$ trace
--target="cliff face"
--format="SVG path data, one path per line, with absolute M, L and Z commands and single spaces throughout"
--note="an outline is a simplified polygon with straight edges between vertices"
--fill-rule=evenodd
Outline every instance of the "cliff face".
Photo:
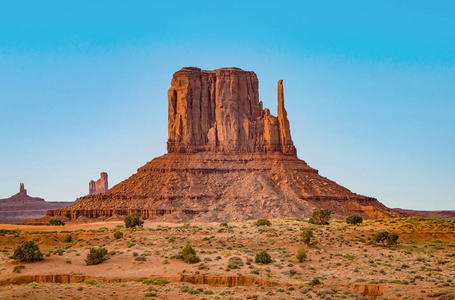
M 122 216 L 135 212 L 141 213 L 143 218 L 170 221 L 227 221 L 255 219 L 261 217 L 309 217 L 314 210 L 322 208 L 330 210 L 333 216 L 342 218 L 354 214 L 367 218 L 395 217 L 400 215 L 382 204 L 374 198 L 358 195 L 322 176 L 297 156 L 290 132 L 290 125 L 284 105 L 283 81 L 278 81 L 278 117 L 272 116 L 269 109 L 264 109 L 258 94 L 258 81 L 255 73 L 233 68 L 204 71 L 197 68 L 184 68 L 174 74 L 168 94 L 169 114 L 168 126 L 169 138 L 167 143 L 168 153 L 151 161 L 139 169 L 137 173 L 102 194 L 84 197 L 66 209 L 48 211 L 47 218 L 64 217 L 71 219 Z
M 264 153 L 281 152 L 287 155 L 296 156 L 296 151 L 290 135 L 289 123 L 284 105 L 282 80 L 279 84 L 278 118 L 271 115 L 269 109 L 263 109 L 263 104 L 259 101 L 258 80 L 255 73 L 235 68 L 225 68 L 207 72 L 197 68 L 184 68 L 174 74 L 168 94 L 169 115 L 168 124 L 169 137 L 167 147 L 169 153 L 193 153 L 203 151 L 213 151 L 225 153 Z

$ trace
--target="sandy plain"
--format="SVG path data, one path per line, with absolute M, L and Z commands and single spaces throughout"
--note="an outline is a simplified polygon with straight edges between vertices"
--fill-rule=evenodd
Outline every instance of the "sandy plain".
M 127 229 L 122 221 L 98 222 L 60 226 L 42 226 L 7 224 L 0 224 L 0 299 L 233 299 L 451 299 L 455 299 L 455 221 L 417 217 L 391 219 L 369 220 L 360 225 L 348 225 L 344 220 L 334 220 L 325 226 L 311 225 L 307 221 L 293 218 L 271 220 L 272 226 L 255 226 L 254 221 L 234 222 L 223 226 L 219 223 L 196 223 L 186 224 L 145 222 L 143 228 Z M 44 254 L 44 261 L 30 263 L 16 262 L 10 258 L 16 246 L 28 240 L 35 242 Z M 371 236 L 382 229 L 399 234 L 399 245 L 388 247 L 371 243 Z M 107 260 L 98 265 L 86 266 L 85 259 L 90 247 L 105 247 L 108 251 Z M 193 246 L 202 262 L 190 264 L 174 258 L 188 242 Z M 317 245 L 308 246 L 301 241 L 300 234 L 303 228 L 312 228 Z M 266 249 L 274 261 L 269 264 L 255 264 L 255 254 Z M 304 262 L 299 263 L 295 255 L 299 247 L 304 247 L 308 256 Z M 243 264 L 236 268 L 228 267 L 231 257 L 239 257 Z M 123 231 L 123 237 L 119 239 L 113 237 L 115 231 Z M 315 277 L 321 283 L 313 285 Z M 70 234 L 72 242 L 65 241 Z

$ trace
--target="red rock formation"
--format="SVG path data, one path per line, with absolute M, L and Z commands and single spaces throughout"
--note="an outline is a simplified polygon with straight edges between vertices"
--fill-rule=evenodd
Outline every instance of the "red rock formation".
M 343 218 L 354 213 L 366 218 L 396 217 L 400 214 L 384 206 L 374 198 L 358 195 L 319 174 L 297 157 L 290 133 L 290 127 L 284 104 L 283 81 L 278 81 L 278 117 L 272 116 L 268 109 L 263 109 L 258 93 L 258 81 L 254 72 L 248 72 L 235 68 L 226 68 L 213 71 L 204 71 L 197 68 L 184 68 L 174 74 L 168 94 L 169 114 L 168 128 L 169 134 L 167 145 L 168 153 L 151 161 L 139 169 L 137 173 L 102 194 L 84 197 L 67 209 L 48 211 L 48 217 L 66 217 L 72 219 L 83 217 L 94 218 L 99 217 L 124 216 L 134 212 L 140 212 L 144 218 L 184 221 L 194 220 L 205 221 L 226 221 L 255 219 L 261 217 L 309 217 L 314 210 L 321 208 L 331 210 L 332 216 Z
M 290 132 L 290 126 L 289 122 L 287 118 L 287 114 L 286 110 L 284 106 L 284 99 L 283 80 L 279 80 L 278 85 L 278 110 L 277 108 L 278 116 L 279 127 L 280 137 L 280 143 L 284 154 L 296 156 L 296 149 L 293 143 Z
M 214 151 L 226 153 L 282 152 L 287 155 L 296 156 L 296 151 L 292 141 L 284 103 L 282 80 L 279 84 L 279 92 L 278 119 L 270 114 L 268 109 L 263 110 L 262 104 L 259 100 L 258 81 L 255 73 L 246 71 L 236 68 L 225 68 L 212 71 L 204 71 L 198 68 L 185 68 L 175 73 L 168 92 L 169 112 L 169 137 L 167 145 L 168 153 L 193 153 L 203 151 Z
M 99 179 L 96 181 L 91 180 L 89 183 L 89 195 L 94 195 L 106 192 L 108 189 L 108 177 L 107 173 L 103 172 L 101 173 L 100 174 L 100 179 Z
M 28 195 L 23 183 L 20 183 L 20 192 L 6 199 L 0 199 L 0 222 L 14 222 L 30 220 L 45 216 L 47 210 L 52 209 L 58 209 L 66 207 L 74 203 L 72 202 L 47 202 L 42 198 L 36 197 L 32 197 Z
M 20 189 L 19 194 L 26 195 L 27 195 L 27 191 L 24 187 L 24 183 L 20 183 Z

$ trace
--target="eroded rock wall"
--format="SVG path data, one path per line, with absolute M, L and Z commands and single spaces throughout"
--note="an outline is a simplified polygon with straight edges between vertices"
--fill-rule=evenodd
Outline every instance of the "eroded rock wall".
M 226 153 L 282 152 L 287 155 L 297 156 L 290 134 L 289 123 L 284 105 L 282 79 L 279 83 L 278 118 L 271 115 L 269 109 L 263 109 L 263 103 L 259 101 L 258 80 L 255 73 L 235 68 L 224 68 L 211 71 L 205 71 L 198 68 L 184 68 L 174 74 L 168 94 L 169 109 L 168 126 L 169 136 L 167 147 L 169 153 L 193 153 L 203 151 L 214 151 Z

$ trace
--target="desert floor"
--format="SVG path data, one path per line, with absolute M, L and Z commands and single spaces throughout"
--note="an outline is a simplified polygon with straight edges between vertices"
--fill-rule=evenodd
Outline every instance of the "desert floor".
M 70 224 L 63 226 L 32 226 L 8 224 L 0 224 L 0 299 L 228 299 L 370 299 L 455 299 L 455 221 L 449 220 L 410 217 L 396 219 L 368 220 L 360 225 L 349 225 L 345 222 L 335 220 L 324 226 L 309 224 L 306 220 L 288 219 L 271 219 L 272 226 L 255 226 L 253 221 L 228 223 L 193 224 L 157 223 L 145 222 L 144 226 L 136 229 L 126 229 L 121 221 L 80 224 Z M 44 255 L 44 260 L 32 263 L 16 262 L 10 258 L 16 246 L 24 241 L 34 241 Z M 399 237 L 399 244 L 391 247 L 371 243 L 372 234 L 382 230 L 397 233 Z M 107 260 L 98 265 L 86 266 L 85 259 L 90 247 L 105 247 L 108 251 Z M 188 264 L 175 257 L 187 243 L 191 244 L 201 259 L 200 263 Z M 303 228 L 312 228 L 317 244 L 309 246 L 301 241 L 300 234 Z M 271 264 L 255 264 L 255 254 L 266 249 L 273 259 Z M 300 264 L 295 256 L 299 247 L 303 247 L 309 256 Z M 242 264 L 228 266 L 231 257 L 240 257 Z M 123 237 L 116 239 L 113 234 L 117 231 L 123 232 Z M 320 284 L 313 284 L 317 278 Z

